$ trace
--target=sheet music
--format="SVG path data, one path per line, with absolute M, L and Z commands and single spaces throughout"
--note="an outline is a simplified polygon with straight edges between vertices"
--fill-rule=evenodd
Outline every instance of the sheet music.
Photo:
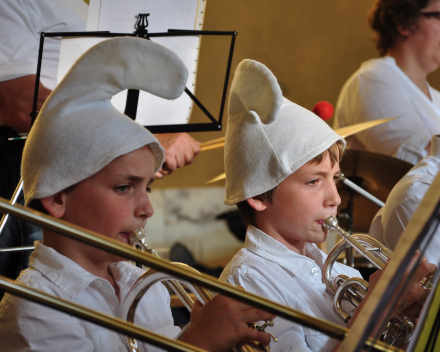
M 90 0 L 87 28 L 88 31 L 108 31 L 116 33 L 131 33 L 135 31 L 136 14 L 141 13 L 150 13 L 148 20 L 149 24 L 147 28 L 149 32 L 165 32 L 169 29 L 202 29 L 205 1 L 201 0 L 127 0 L 123 1 L 113 0 Z M 136 121 L 142 125 L 181 124 L 189 121 L 193 104 L 192 100 L 184 93 L 178 99 L 171 101 L 162 99 L 141 91 L 140 94 Z M 200 43 L 200 37 L 162 37 L 151 40 L 172 49 L 181 59 L 188 69 L 189 75 L 186 87 L 194 94 L 197 68 L 198 50 Z M 73 39 L 62 39 L 58 77 L 58 83 L 78 57 L 89 48 L 105 38 L 71 38 Z M 114 96 L 111 102 L 119 110 L 123 112 L 125 108 L 126 96 L 126 90 Z

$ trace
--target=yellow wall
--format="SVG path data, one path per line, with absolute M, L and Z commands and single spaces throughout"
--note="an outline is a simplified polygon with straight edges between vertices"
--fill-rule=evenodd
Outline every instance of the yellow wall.
M 371 39 L 371 33 L 366 24 L 366 14 L 374 0 L 209 0 L 207 4 L 204 25 L 204 30 L 225 30 L 238 32 L 232 66 L 234 70 L 240 61 L 247 58 L 259 61 L 267 65 L 277 77 L 284 94 L 287 98 L 305 107 L 311 109 L 319 100 L 326 100 L 335 105 L 340 90 L 347 79 L 359 66 L 362 61 L 378 56 Z M 205 105 L 217 116 L 224 73 L 229 45 L 229 39 L 208 38 L 202 41 L 196 94 Z M 155 183 L 154 187 L 190 187 L 201 186 L 205 182 L 223 172 L 223 149 L 200 153 L 193 164 Z M 226 122 L 221 132 L 192 133 L 193 137 L 200 141 L 205 141 L 223 136 L 226 129 Z M 434 88 L 440 88 L 440 75 L 438 71 L 428 79 Z M 196 107 L 192 117 L 193 122 L 208 122 Z M 218 181 L 217 186 L 223 183 Z

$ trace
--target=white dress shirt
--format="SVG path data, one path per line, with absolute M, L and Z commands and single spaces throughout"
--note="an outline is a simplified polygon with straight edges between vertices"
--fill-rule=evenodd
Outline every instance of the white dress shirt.
M 338 128 L 368 121 L 398 116 L 398 118 L 354 135 L 347 139 L 348 146 L 354 149 L 363 150 L 389 155 L 406 161 L 414 165 L 428 154 L 425 148 L 433 135 L 440 134 L 440 92 L 432 88 L 427 84 L 431 100 L 420 90 L 398 66 L 393 57 L 385 57 L 369 60 L 363 63 L 358 71 L 353 74 L 345 84 L 338 99 L 335 114 L 334 128 Z
M 372 224 L 369 231 L 369 235 L 375 238 L 387 246 L 389 249 L 394 250 L 399 238 L 404 231 L 407 224 L 416 210 L 438 173 L 440 169 L 440 138 L 432 136 L 431 154 L 415 165 L 396 185 L 390 193 L 384 207 L 380 209 L 373 220 Z M 440 228 L 424 253 L 427 257 L 429 262 L 436 264 L 440 262 Z
M 7 293 L 0 304 L 0 351 L 10 352 L 15 351 L 127 351 L 124 341 L 125 337 L 117 333 L 81 319 L 67 314 Z M 119 300 L 113 287 L 108 281 L 93 275 L 68 258 L 36 241 L 36 248 L 30 258 L 30 268 L 23 271 L 16 281 L 26 286 L 112 316 L 120 317 L 120 309 L 131 287 L 144 271 L 126 262 L 112 263 L 109 268 L 120 290 Z M 169 337 L 175 337 L 181 329 L 174 326 L 169 304 L 170 296 L 162 284 L 156 284 L 149 290 L 140 303 L 136 312 L 136 324 Z M 156 347 L 148 346 L 148 351 L 160 351 Z M 145 345 L 141 344 L 141 351 L 145 351 Z
M 295 253 L 279 242 L 253 226 L 249 226 L 246 236 L 245 246 L 234 257 L 221 274 L 220 280 L 244 287 L 248 291 L 301 311 L 309 315 L 341 325 L 345 325 L 341 318 L 333 311 L 333 302 L 334 296 L 326 291 L 326 287 L 322 280 L 322 269 L 327 256 L 314 244 L 306 243 L 306 256 Z M 323 333 L 281 318 L 276 318 L 274 327 L 265 329 L 279 338 L 279 342 L 271 342 L 270 347 L 272 352 L 283 351 L 330 351 L 336 342 Z M 356 276 L 361 277 L 360 273 L 356 270 L 336 262 L 333 268 L 332 275 L 345 274 L 350 277 Z
M 54 32 L 85 31 L 88 7 L 83 0 L 0 0 L 0 24 L 3 32 L 0 38 L 0 82 L 23 76 L 36 74 L 40 37 L 41 32 Z M 44 45 L 41 78 L 41 82 L 45 87 L 53 90 L 56 84 L 60 46 L 60 38 L 45 38 Z

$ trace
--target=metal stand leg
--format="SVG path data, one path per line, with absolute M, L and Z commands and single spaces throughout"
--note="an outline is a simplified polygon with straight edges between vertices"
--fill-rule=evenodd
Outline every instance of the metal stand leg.
M 15 204 L 21 191 L 22 191 L 23 186 L 23 182 L 21 178 L 14 192 L 10 201 L 11 206 L 12 205 Z M 0 221 L 0 236 L 2 232 L 9 216 L 9 213 L 4 213 Z
M 14 192 L 10 201 L 11 205 L 15 204 L 23 188 L 23 181 L 21 178 Z M 34 249 L 34 246 L 25 246 L 21 247 L 1 248 L 0 249 L 0 253 L 3 252 L 21 251 L 32 250 Z M 9 217 L 9 213 L 4 213 L 0 221 L 0 237 L 4 228 Z
M 353 198 L 354 194 L 353 190 L 357 192 L 365 197 L 382 208 L 385 204 L 377 198 L 360 187 L 353 182 L 346 178 L 344 174 L 341 174 L 341 179 L 344 184 L 350 188 L 351 188 L 349 201 L 346 209 L 341 210 L 341 211 L 338 215 L 338 219 L 344 223 L 345 227 L 350 234 L 352 234 L 353 224 Z M 346 260 L 348 266 L 354 267 L 354 252 L 352 247 L 348 247 L 346 250 Z
M 360 187 L 345 177 L 344 174 L 341 174 L 341 179 L 345 185 L 351 188 L 365 197 L 377 205 L 381 207 L 384 207 L 385 203 L 381 201 L 377 198 Z

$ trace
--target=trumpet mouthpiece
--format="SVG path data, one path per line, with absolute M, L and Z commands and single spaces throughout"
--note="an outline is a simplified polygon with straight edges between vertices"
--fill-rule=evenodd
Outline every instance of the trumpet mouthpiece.
M 332 215 L 329 215 L 324 221 L 323 226 L 327 229 L 336 229 L 338 226 L 338 221 L 336 217 Z
M 135 244 L 146 236 L 143 228 L 137 228 L 131 233 L 129 238 L 130 244 L 134 245 Z

